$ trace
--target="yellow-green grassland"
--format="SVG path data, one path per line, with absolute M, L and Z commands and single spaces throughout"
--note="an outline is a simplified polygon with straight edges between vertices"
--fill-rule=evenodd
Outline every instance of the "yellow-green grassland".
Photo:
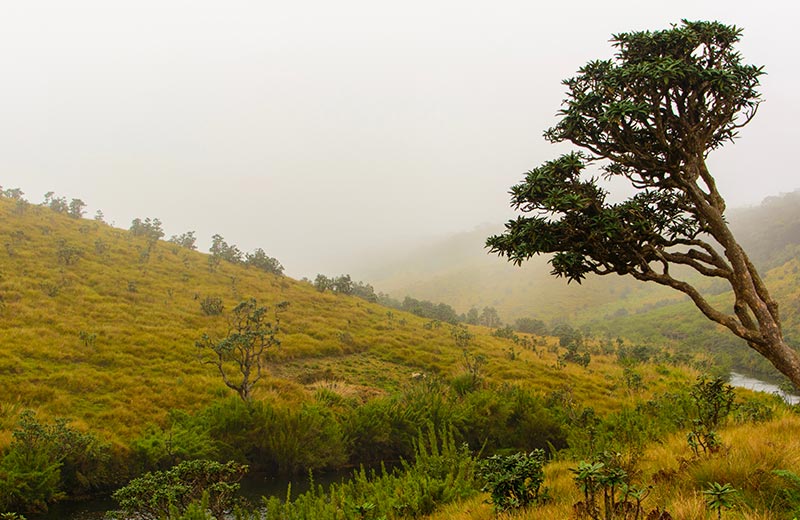
M 261 511 L 273 511 L 281 518 L 381 518 L 397 518 L 428 515 L 433 519 L 574 518 L 583 496 L 570 469 L 603 453 L 622 466 L 637 486 L 647 489 L 646 510 L 665 509 L 675 518 L 703 518 L 710 513 L 703 492 L 711 483 L 732 484 L 739 498 L 721 513 L 731 518 L 789 518 L 795 507 L 791 476 L 800 471 L 796 432 L 800 419 L 777 399 L 739 391 L 725 420 L 716 425 L 720 442 L 706 453 L 687 443 L 687 433 L 696 429 L 697 407 L 689 394 L 710 359 L 679 354 L 655 344 L 643 345 L 610 335 L 599 338 L 583 337 L 573 329 L 547 336 L 441 322 L 382 306 L 362 298 L 320 290 L 308 281 L 299 281 L 240 262 L 212 261 L 208 254 L 10 197 L 0 197 L 0 462 L 0 512 L 30 514 L 59 500 L 106 493 L 147 472 L 165 471 L 179 463 L 199 459 L 241 463 L 268 474 L 295 475 L 386 464 L 397 469 L 358 474 L 325 497 L 304 495 L 288 505 L 267 501 Z M 278 344 L 270 347 L 263 358 L 264 374 L 247 403 L 225 385 L 208 350 L 196 346 L 204 333 L 216 341 L 227 336 L 233 308 L 251 297 L 272 312 L 281 306 Z M 478 459 L 540 449 L 546 454 L 543 485 L 549 498 L 514 511 L 498 513 L 482 489 Z M 225 369 L 235 375 L 237 367 L 228 360 Z

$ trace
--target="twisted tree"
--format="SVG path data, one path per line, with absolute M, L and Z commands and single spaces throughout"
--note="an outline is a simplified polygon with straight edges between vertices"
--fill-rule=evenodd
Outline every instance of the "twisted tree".
M 518 264 L 536 254 L 551 253 L 552 274 L 580 283 L 589 272 L 598 275 L 618 274 L 664 285 L 685 293 L 707 318 L 726 327 L 764 357 L 796 384 L 800 386 L 800 355 L 783 340 L 778 307 L 756 269 L 728 227 L 725 217 L 725 203 L 705 162 L 709 153 L 736 138 L 738 130 L 752 120 L 762 99 L 757 89 L 763 67 L 744 64 L 735 47 L 743 31 L 717 22 L 684 22 L 667 30 L 624 33 L 611 37 L 617 52 L 613 59 L 592 61 L 579 70 L 577 76 L 563 81 L 567 88 L 558 123 L 544 133 L 551 142 L 569 141 L 581 149 L 532 169 L 521 183 L 511 188 L 512 206 L 525 214 L 507 223 L 504 232 L 486 240 L 490 250 Z M 684 266 L 702 275 L 727 281 L 735 298 L 731 309 L 716 307 L 673 266 Z M 606 203 L 607 192 L 583 172 L 588 165 L 600 170 L 605 177 L 626 178 L 636 193 L 621 203 Z
M 268 307 L 259 305 L 254 298 L 240 302 L 234 309 L 228 319 L 229 329 L 225 338 L 215 339 L 204 333 L 195 345 L 200 349 L 211 354 L 205 362 L 216 366 L 226 386 L 237 392 L 244 403 L 251 400 L 253 387 L 261 379 L 265 353 L 269 348 L 280 346 L 280 341 L 277 336 L 280 331 L 280 321 L 279 314 L 287 308 L 288 302 L 276 303 L 272 321 L 268 315 Z

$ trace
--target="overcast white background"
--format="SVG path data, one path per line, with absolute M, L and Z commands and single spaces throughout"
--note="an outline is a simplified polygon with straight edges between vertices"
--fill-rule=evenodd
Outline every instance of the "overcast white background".
M 730 205 L 755 205 L 767 196 L 798 189 L 796 155 L 800 134 L 798 9 L 790 2 L 701 1 L 514 2 L 356 1 L 43 1 L 2 2 L 0 21 L 0 186 L 21 188 L 33 203 L 48 191 L 87 202 L 90 215 L 100 208 L 108 221 L 126 229 L 133 218 L 159 217 L 168 235 L 195 229 L 204 250 L 215 232 L 247 252 L 261 246 L 295 277 L 346 272 L 348 264 L 392 244 L 464 230 L 509 218 L 507 189 L 527 170 L 563 151 L 541 139 L 542 131 L 553 124 L 563 95 L 561 81 L 590 59 L 610 57 L 609 37 L 616 32 L 665 28 L 681 19 L 714 19 L 745 28 L 740 48 L 747 62 L 766 66 L 762 90 L 766 101 L 737 143 L 714 154 L 709 162 Z

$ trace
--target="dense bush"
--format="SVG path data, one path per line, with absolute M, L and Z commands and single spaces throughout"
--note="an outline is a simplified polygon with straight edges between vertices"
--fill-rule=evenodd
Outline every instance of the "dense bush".
M 511 453 L 521 451 L 560 449 L 566 447 L 566 433 L 554 414 L 546 408 L 544 401 L 528 390 L 512 387 L 495 390 L 481 390 L 467 395 L 461 403 L 463 422 L 458 425 L 460 433 L 473 450 L 483 449 L 485 453 L 492 454 L 500 452 Z
M 451 425 L 457 430 L 463 422 L 458 405 L 448 394 L 448 388 L 436 378 L 428 378 L 417 382 L 402 394 L 376 399 L 354 409 L 344 422 L 345 437 L 351 452 L 351 462 L 371 464 L 383 461 L 396 461 L 402 458 L 412 458 L 414 451 L 414 443 L 419 431 L 429 424 L 438 429 Z
M 277 498 L 265 499 L 264 506 L 267 518 L 303 518 L 321 520 L 347 518 L 414 518 L 429 514 L 438 506 L 472 495 L 477 491 L 474 477 L 475 463 L 468 450 L 463 446 L 458 446 L 452 435 L 446 432 L 438 434 L 431 426 L 426 435 L 420 435 L 416 443 L 413 462 L 403 462 L 400 468 L 390 471 L 383 469 L 379 472 L 368 472 L 362 468 L 348 481 L 332 485 L 327 492 L 320 487 L 316 487 L 292 500 L 283 501 Z
M 66 419 L 58 419 L 52 424 L 40 423 L 31 410 L 21 412 L 11 443 L 3 453 L 0 462 L 0 510 L 15 510 L 19 511 L 46 510 L 48 504 L 67 495 L 80 496 L 113 484 L 114 479 L 109 470 L 110 448 L 96 439 L 93 435 L 80 432 L 70 427 Z
M 222 519 L 226 513 L 232 511 L 237 502 L 238 482 L 247 471 L 247 467 L 233 462 L 223 464 L 206 460 L 192 460 L 183 462 L 165 471 L 151 472 L 133 480 L 113 494 L 121 509 L 128 514 L 143 520 L 157 520 L 173 517 L 186 511 L 194 503 L 204 499 L 204 504 L 215 518 Z
M 541 502 L 547 498 L 546 489 L 542 487 L 544 480 L 544 474 L 545 454 L 543 450 L 535 450 L 529 453 L 522 452 L 506 456 L 496 455 L 484 460 L 479 463 L 479 473 L 486 483 L 483 490 L 490 493 L 492 502 L 497 511 L 504 511 L 514 509 Z
M 244 402 L 234 398 L 217 401 L 196 414 L 172 411 L 164 428 L 152 426 L 131 444 L 132 466 L 139 472 L 164 469 L 185 460 L 200 458 L 221 461 L 232 460 L 248 464 L 255 469 L 284 474 L 292 474 L 343 468 L 347 463 L 373 465 L 413 458 L 418 434 L 429 425 L 438 430 L 451 428 L 457 441 L 466 443 L 471 450 L 488 453 L 560 449 L 567 445 L 567 434 L 554 413 L 546 407 L 545 401 L 530 391 L 517 388 L 483 389 L 461 396 L 435 377 L 414 382 L 405 392 L 373 399 L 363 404 L 349 400 L 323 398 L 294 407 L 277 406 L 261 401 Z
M 331 411 L 319 404 L 305 404 L 299 407 L 278 407 L 259 401 L 246 403 L 236 397 L 214 403 L 196 415 L 191 415 L 181 412 L 172 412 L 166 429 L 151 427 L 131 444 L 136 467 L 141 471 L 165 468 L 182 461 L 200 458 L 222 461 L 231 460 L 248 464 L 257 469 L 284 474 L 340 468 L 347 460 L 346 445 L 340 425 Z

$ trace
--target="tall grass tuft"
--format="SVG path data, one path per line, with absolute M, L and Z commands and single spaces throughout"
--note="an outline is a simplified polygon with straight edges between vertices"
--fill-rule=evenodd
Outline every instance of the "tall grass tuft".
M 281 518 L 303 520 L 337 520 L 343 518 L 385 518 L 389 519 L 418 517 L 432 512 L 439 506 L 469 497 L 477 492 L 477 485 L 475 481 L 475 462 L 466 447 L 457 445 L 452 434 L 446 429 L 438 431 L 430 426 L 426 433 L 421 432 L 415 445 L 415 458 L 413 462 L 403 461 L 400 468 L 388 470 L 383 466 L 380 471 L 361 469 L 355 471 L 351 479 L 331 486 L 327 491 L 321 486 L 312 486 L 309 491 L 294 498 L 288 492 L 286 502 L 274 497 L 264 500 L 263 505 L 267 518 Z

